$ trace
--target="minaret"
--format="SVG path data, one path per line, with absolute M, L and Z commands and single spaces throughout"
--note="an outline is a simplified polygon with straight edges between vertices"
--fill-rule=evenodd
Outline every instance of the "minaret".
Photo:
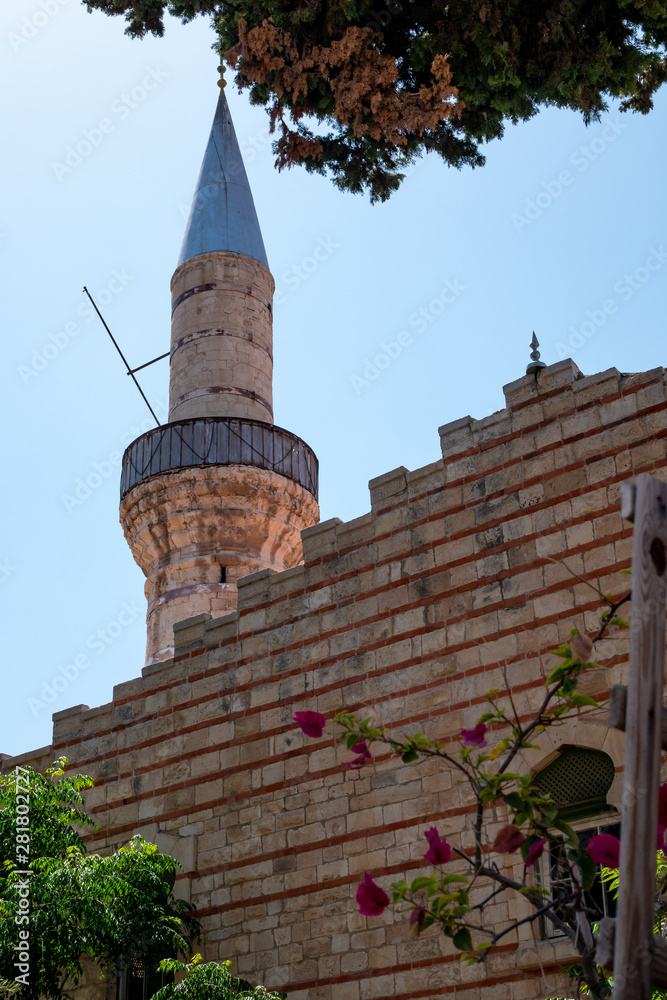
M 120 517 L 131 551 L 147 578 L 147 664 L 165 659 L 173 652 L 173 623 L 204 612 L 216 617 L 236 609 L 238 578 L 265 568 L 281 571 L 302 562 L 301 530 L 317 522 L 317 458 L 300 438 L 274 425 L 272 402 L 272 302 L 274 287 L 246 173 L 222 88 L 177 267 L 171 281 L 172 299 L 169 423 L 146 433 L 129 446 L 123 458 Z

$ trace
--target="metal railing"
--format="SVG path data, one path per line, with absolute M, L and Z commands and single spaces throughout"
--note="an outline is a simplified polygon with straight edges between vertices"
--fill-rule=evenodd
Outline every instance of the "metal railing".
M 121 497 L 138 483 L 154 475 L 187 467 L 210 465 L 248 465 L 276 472 L 300 484 L 318 499 L 318 460 L 310 447 L 297 436 L 279 427 L 258 421 L 224 417 L 206 417 L 173 422 L 148 431 L 129 445 L 123 456 L 121 479 Z

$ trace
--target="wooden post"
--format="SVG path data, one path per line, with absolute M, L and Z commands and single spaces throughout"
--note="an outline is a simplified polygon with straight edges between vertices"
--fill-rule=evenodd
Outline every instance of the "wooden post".
M 627 687 L 623 685 L 615 685 L 611 687 L 608 711 L 608 724 L 610 728 L 615 728 L 625 732 L 625 721 L 627 706 Z M 663 705 L 661 719 L 661 743 L 663 751 L 667 751 L 667 706 Z
M 665 650 L 665 628 L 667 568 L 667 484 L 643 473 L 637 480 L 634 501 L 634 530 L 632 564 L 632 607 L 628 689 L 625 719 L 626 743 L 625 751 L 619 897 L 614 952 L 614 1000 L 650 1000 L 652 989 L 652 946 L 654 915 L 655 864 L 660 766 L 662 697 Z M 623 508 L 629 512 L 628 495 L 627 491 Z

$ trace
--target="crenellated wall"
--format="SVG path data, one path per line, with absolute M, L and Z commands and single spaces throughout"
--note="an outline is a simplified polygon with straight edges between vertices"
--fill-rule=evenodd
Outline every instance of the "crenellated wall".
M 425 829 L 432 825 L 465 849 L 473 846 L 469 796 L 450 771 L 430 762 L 405 767 L 382 755 L 358 773 L 343 766 L 349 754 L 327 737 L 308 741 L 291 721 L 294 710 L 364 710 L 388 725 L 446 739 L 476 722 L 487 690 L 511 685 L 521 712 L 528 712 L 541 691 L 550 649 L 574 627 L 591 632 L 597 625 L 600 602 L 586 581 L 616 592 L 624 587 L 615 570 L 630 564 L 631 527 L 619 517 L 619 483 L 643 471 L 667 477 L 667 386 L 664 369 L 624 376 L 613 369 L 585 379 L 569 360 L 505 386 L 506 408 L 480 421 L 467 417 L 440 428 L 442 458 L 413 473 L 401 467 L 370 482 L 372 511 L 346 524 L 334 518 L 302 532 L 304 564 L 277 574 L 266 570 L 238 580 L 238 611 L 214 620 L 202 614 L 174 626 L 175 657 L 144 669 L 141 678 L 116 686 L 110 704 L 91 710 L 81 706 L 54 715 L 54 746 L 38 752 L 40 761 L 61 754 L 97 780 L 86 801 L 99 826 L 90 847 L 105 849 L 139 832 L 178 856 L 184 867 L 178 891 L 196 902 L 206 933 L 206 956 L 233 959 L 235 971 L 267 985 L 289 989 L 290 1000 L 363 1000 L 455 997 L 459 1000 L 529 1000 L 571 993 L 557 965 L 568 955 L 566 946 L 534 940 L 528 927 L 506 941 L 483 967 L 464 968 L 444 938 L 431 931 L 414 940 L 405 920 L 360 917 L 353 896 L 365 870 L 385 884 L 422 866 Z M 564 723 L 531 752 L 522 766 L 539 769 L 565 744 L 605 749 L 620 770 L 624 738 L 599 713 Z M 597 648 L 604 667 L 584 682 L 603 702 L 610 685 L 622 678 L 626 643 L 610 639 Z M 503 897 L 486 915 L 498 924 L 510 916 Z M 609 800 L 620 804 L 619 774 Z

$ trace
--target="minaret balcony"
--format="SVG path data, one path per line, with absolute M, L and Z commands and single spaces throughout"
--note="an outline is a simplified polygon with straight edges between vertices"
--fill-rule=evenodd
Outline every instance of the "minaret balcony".
M 211 416 L 172 422 L 153 429 L 142 435 L 129 445 L 123 456 L 121 479 L 121 498 L 136 485 L 154 476 L 190 467 L 215 465 L 222 466 L 238 465 L 251 466 L 275 472 L 301 485 L 317 499 L 318 493 L 318 461 L 312 449 L 299 437 L 277 426 L 259 421 L 235 418 Z

